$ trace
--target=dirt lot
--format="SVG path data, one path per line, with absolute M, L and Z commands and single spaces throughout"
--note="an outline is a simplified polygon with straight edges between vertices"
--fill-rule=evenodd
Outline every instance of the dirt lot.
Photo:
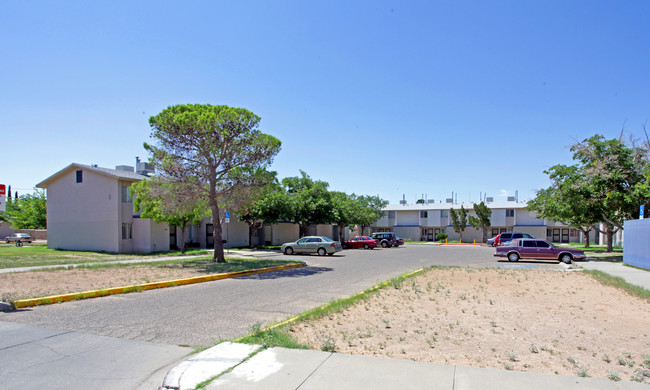
M 614 288 L 601 285 L 589 275 L 578 272 L 514 270 L 434 269 L 398 285 L 382 290 L 370 299 L 339 314 L 313 322 L 293 324 L 291 331 L 299 342 L 310 345 L 315 349 L 330 348 L 342 353 L 381 356 L 421 361 L 557 374 L 600 377 L 617 376 L 624 380 L 650 366 L 650 303 Z
M 0 293 L 3 300 L 8 299 L 12 300 L 100 289 L 133 285 L 143 283 L 163 281 L 204 275 L 206 274 L 195 268 L 183 268 L 179 266 L 157 267 L 159 266 L 137 265 L 138 266 L 118 267 L 41 271 L 18 273 L 0 274 Z

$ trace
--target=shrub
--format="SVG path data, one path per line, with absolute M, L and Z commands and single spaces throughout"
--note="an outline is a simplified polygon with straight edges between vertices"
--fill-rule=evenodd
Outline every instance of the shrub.
M 436 234 L 436 241 L 443 241 L 447 239 L 448 237 L 449 236 L 445 233 L 443 232 Z

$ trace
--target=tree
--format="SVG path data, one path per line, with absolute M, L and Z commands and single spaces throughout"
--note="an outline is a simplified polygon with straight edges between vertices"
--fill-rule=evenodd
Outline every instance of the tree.
M 222 238 L 220 198 L 250 185 L 250 178 L 246 173 L 269 165 L 276 154 L 280 151 L 281 143 L 278 139 L 258 130 L 260 118 L 248 109 L 196 104 L 170 106 L 148 120 L 152 129 L 151 137 L 157 140 L 157 145 L 144 144 L 145 148 L 151 153 L 154 164 L 164 166 L 156 163 L 168 159 L 178 162 L 170 168 L 193 174 L 198 178 L 197 186 L 202 197 L 207 199 L 211 212 L 211 221 L 213 225 L 214 261 L 225 262 Z M 240 174 L 232 175 L 232 171 L 237 168 L 245 168 Z M 164 172 L 170 176 L 176 176 L 178 172 Z
M 485 243 L 487 239 L 487 230 L 491 225 L 490 217 L 492 212 L 490 208 L 482 201 L 481 203 L 472 205 L 476 214 L 476 217 L 472 216 L 468 216 L 468 218 L 470 225 L 477 229 L 482 229 L 482 242 Z
M 286 212 L 283 219 L 290 220 L 299 225 L 299 236 L 302 237 L 306 235 L 308 226 L 314 224 L 318 224 L 330 222 L 333 216 L 332 196 L 328 189 L 329 183 L 322 181 L 313 181 L 305 172 L 301 170 L 300 172 L 301 176 L 283 178 L 282 182 L 285 192 L 281 193 L 284 197 L 285 204 L 283 207 Z
M 153 177 L 130 185 L 130 194 L 135 195 L 134 204 L 134 211 L 142 211 L 141 217 L 150 218 L 158 223 L 169 223 L 167 224 L 181 228 L 181 254 L 185 253 L 185 232 L 188 224 L 197 225 L 208 215 L 208 206 L 205 198 L 201 197 L 197 190 L 201 187 L 193 181 L 199 180 L 195 177 L 185 178 L 185 180 L 180 180 L 170 177 Z
M 462 236 L 465 229 L 467 225 L 467 214 L 462 204 L 460 210 L 458 213 L 452 208 L 450 210 L 450 215 L 452 222 L 453 228 L 455 232 L 460 234 L 460 240 L 462 243 Z
M 262 207 L 262 201 L 267 197 L 279 190 L 279 184 L 276 177 L 277 173 L 274 171 L 270 171 L 260 168 L 252 173 L 251 177 L 255 178 L 253 185 L 234 192 L 228 197 L 232 200 L 229 202 L 231 209 L 236 211 L 239 220 L 247 223 L 249 230 L 249 248 L 254 248 L 253 239 L 255 231 L 262 227 L 263 222 L 267 222 L 272 223 L 277 221 L 276 217 L 272 217 L 265 213 L 266 209 Z
M 23 229 L 45 229 L 47 224 L 46 209 L 46 199 L 44 191 L 36 189 L 33 194 L 22 195 L 14 198 L 12 202 L 7 202 L 5 212 L 0 213 L 0 219 L 6 221 L 14 230 Z
M 589 247 L 589 233 L 600 220 L 600 213 L 592 198 L 586 177 L 577 165 L 568 166 L 559 164 L 544 171 L 551 180 L 551 185 L 548 189 L 537 190 L 535 198 L 528 203 L 527 210 L 536 212 L 538 216 L 548 220 L 559 222 L 579 230 L 585 235 L 585 247 Z
M 648 199 L 643 197 L 643 193 L 635 190 L 645 182 L 646 178 L 644 174 L 648 166 L 648 152 L 647 148 L 626 145 L 621 138 L 617 139 L 606 140 L 602 135 L 598 134 L 573 145 L 570 150 L 574 152 L 573 159 L 580 163 L 579 171 L 587 179 L 582 190 L 589 193 L 589 202 L 605 226 L 605 231 L 598 230 L 607 235 L 607 251 L 611 252 L 613 248 L 613 236 L 618 230 L 622 230 L 624 221 L 638 217 L 639 205 L 648 203 Z

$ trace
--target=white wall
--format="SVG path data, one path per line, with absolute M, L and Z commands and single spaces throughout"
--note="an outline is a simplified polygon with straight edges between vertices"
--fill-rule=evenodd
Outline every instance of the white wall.
M 273 231 L 272 245 L 280 245 L 287 242 L 292 242 L 297 240 L 299 236 L 299 228 L 297 224 L 289 223 L 280 223 L 272 225 Z
M 537 218 L 536 213 L 523 209 L 516 209 L 515 214 L 516 220 L 515 225 L 526 225 L 541 226 L 545 224 L 545 220 Z
M 402 225 L 419 226 L 419 211 L 396 211 L 396 225 Z
M 169 251 L 169 229 L 167 224 L 158 224 L 149 219 L 135 218 L 133 221 L 133 251 L 139 253 L 146 253 L 164 251 Z
M 118 223 L 118 204 L 121 199 L 116 180 L 87 170 L 83 170 L 83 183 L 76 183 L 76 171 L 73 169 L 57 180 L 49 184 L 47 190 L 47 205 L 48 247 L 60 249 L 116 252 L 120 251 L 121 227 Z
M 492 209 L 491 220 L 491 225 L 494 226 L 500 227 L 504 227 L 508 226 L 506 223 L 506 214 L 505 209 L 494 209 L 493 211 Z
M 323 236 L 327 237 L 333 240 L 338 240 L 338 237 L 334 237 L 332 236 L 333 230 L 333 225 L 321 224 L 316 226 L 316 235 Z

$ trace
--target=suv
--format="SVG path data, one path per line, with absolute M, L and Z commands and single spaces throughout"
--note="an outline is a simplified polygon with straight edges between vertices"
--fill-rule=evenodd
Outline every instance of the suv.
M 501 246 L 506 245 L 512 241 L 514 239 L 530 238 L 534 238 L 534 237 L 527 233 L 513 232 L 505 232 L 496 237 L 494 242 L 494 246 Z
M 403 244 L 403 240 L 398 237 L 392 232 L 374 232 L 371 236 L 377 243 L 377 245 L 383 248 L 393 247 L 397 247 Z

